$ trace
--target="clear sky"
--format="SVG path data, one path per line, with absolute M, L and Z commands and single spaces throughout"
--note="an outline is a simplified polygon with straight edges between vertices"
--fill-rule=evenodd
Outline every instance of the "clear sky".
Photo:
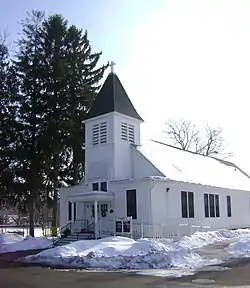
M 37 9 L 44 10 L 48 13 L 61 13 L 73 24 L 88 30 L 94 51 L 103 51 L 103 63 L 111 59 L 117 63 L 115 70 L 139 113 L 145 120 L 142 131 L 153 138 L 161 138 L 164 121 L 170 118 L 184 118 L 192 120 L 199 125 L 206 124 L 218 125 L 223 127 L 226 140 L 229 144 L 229 148 L 234 154 L 233 160 L 244 168 L 250 173 L 250 130 L 249 126 L 250 116 L 250 0 L 244 0 L 73 0 L 69 1 L 63 0 L 58 1 L 46 0 L 0 0 L 0 27 L 6 27 L 12 40 L 16 38 L 20 28 L 17 21 L 24 18 L 26 10 Z

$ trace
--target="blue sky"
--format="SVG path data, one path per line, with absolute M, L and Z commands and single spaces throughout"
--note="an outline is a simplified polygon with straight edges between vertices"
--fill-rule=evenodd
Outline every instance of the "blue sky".
M 143 132 L 152 138 L 160 139 L 162 135 L 163 123 L 170 118 L 184 118 L 192 120 L 198 125 L 209 124 L 222 126 L 224 130 L 224 135 L 229 145 L 228 149 L 234 153 L 233 160 L 244 168 L 250 173 L 250 150 L 250 131 L 249 127 L 250 119 L 249 107 L 250 100 L 250 0 L 244 0 L 73 0 L 69 1 L 35 0 L 0 0 L 0 27 L 6 27 L 10 35 L 10 41 L 15 39 L 20 29 L 17 21 L 24 18 L 26 10 L 37 9 L 44 10 L 48 13 L 61 13 L 73 24 L 88 31 L 94 51 L 103 51 L 102 62 L 112 60 L 116 62 L 115 70 L 127 91 L 137 110 L 146 121 L 143 125 Z
M 35 0 L 0 0 L 1 5 L 0 14 L 0 27 L 5 27 L 8 31 L 11 40 L 15 39 L 20 31 L 20 26 L 17 22 L 24 18 L 26 11 L 33 9 L 44 10 L 46 14 L 57 13 L 62 14 L 70 23 L 75 25 L 80 28 L 88 30 L 90 39 L 94 49 L 97 51 L 103 50 L 104 54 L 103 61 L 110 59 L 119 59 L 119 65 L 122 66 L 121 61 L 126 61 L 126 48 L 130 44 L 130 35 L 136 28 L 140 22 L 145 20 L 155 10 L 159 9 L 164 1 L 160 0 L 155 1 L 147 0 L 123 0 L 119 1 L 115 0 L 63 0 L 57 1 L 45 0 L 41 1 Z

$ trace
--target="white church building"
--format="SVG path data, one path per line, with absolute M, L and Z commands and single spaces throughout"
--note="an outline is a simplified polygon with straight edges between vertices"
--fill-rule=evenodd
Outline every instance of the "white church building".
M 69 222 L 72 232 L 81 233 L 92 232 L 96 238 L 116 234 L 129 234 L 133 237 L 170 237 L 174 234 L 179 233 L 188 234 L 198 230 L 226 228 L 238 228 L 250 226 L 250 177 L 233 163 L 185 151 L 163 143 L 151 140 L 141 140 L 140 129 L 143 120 L 136 111 L 119 79 L 115 73 L 111 72 L 108 76 L 93 104 L 85 120 L 85 176 L 79 185 L 60 189 L 60 227 L 66 227 Z

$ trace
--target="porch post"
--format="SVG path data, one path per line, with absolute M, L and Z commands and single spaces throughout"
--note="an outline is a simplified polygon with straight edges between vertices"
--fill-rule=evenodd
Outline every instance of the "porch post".
M 94 207 L 95 217 L 95 239 L 97 239 L 98 233 L 98 213 L 97 206 L 97 202 L 95 199 L 94 203 Z
M 74 223 L 74 210 L 75 206 L 74 208 L 74 202 L 71 202 L 71 222 Z

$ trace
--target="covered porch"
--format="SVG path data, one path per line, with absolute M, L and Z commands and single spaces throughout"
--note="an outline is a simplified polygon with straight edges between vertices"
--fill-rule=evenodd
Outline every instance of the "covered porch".
M 109 227 L 111 222 L 110 220 L 114 218 L 114 193 L 106 191 L 89 191 L 83 192 L 78 191 L 68 196 L 68 200 L 70 204 L 68 214 L 70 214 L 71 224 L 71 233 L 93 233 L 96 239 L 100 238 L 103 230 L 108 230 L 108 225 Z

